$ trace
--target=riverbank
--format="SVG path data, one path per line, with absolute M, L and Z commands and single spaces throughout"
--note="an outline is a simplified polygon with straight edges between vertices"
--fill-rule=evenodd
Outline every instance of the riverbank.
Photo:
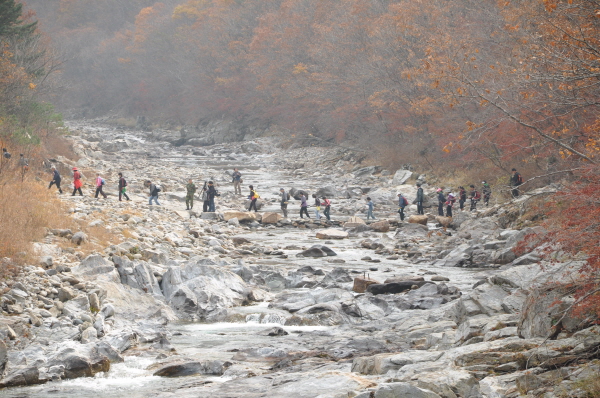
M 414 199 L 416 179 L 424 183 L 426 194 L 434 198 L 434 187 L 427 186 L 427 177 L 404 170 L 394 173 L 358 163 L 360 156 L 345 148 L 278 148 L 275 138 L 200 147 L 174 146 L 153 134 L 71 122 L 74 147 L 81 158 L 76 164 L 85 175 L 84 197 L 62 195 L 75 221 L 104 230 L 103 239 L 66 230 L 49 231 L 43 242 L 37 242 L 42 266 L 28 266 L 18 280 L 4 283 L 0 317 L 2 380 L 6 396 L 45 396 L 53 390 L 60 396 L 118 396 L 122 394 L 145 396 L 290 397 L 404 396 L 409 397 L 511 397 L 531 391 L 537 396 L 578 396 L 582 382 L 599 371 L 595 358 L 600 342 L 597 326 L 583 330 L 575 319 L 554 340 L 545 340 L 559 312 L 547 309 L 558 296 L 538 294 L 546 281 L 570 277 L 581 264 L 568 260 L 541 268 L 536 250 L 518 256 L 515 248 L 534 224 L 518 218 L 528 207 L 529 196 L 470 212 L 458 212 L 445 232 L 431 215 L 426 225 L 398 221 L 395 202 L 398 191 Z M 332 223 L 298 218 L 299 201 L 290 201 L 290 219 L 279 218 L 279 189 L 322 194 L 333 200 Z M 190 177 L 199 185 L 212 179 L 220 192 L 215 213 L 202 213 L 198 198 L 192 211 L 185 211 L 185 185 Z M 245 213 L 246 194 L 234 196 L 230 173 L 235 166 L 242 172 L 245 186 L 253 184 L 261 196 L 260 216 Z M 161 185 L 160 206 L 148 206 L 145 179 Z M 94 199 L 91 183 L 97 173 L 103 174 L 108 199 Z M 117 172 L 124 173 L 132 201 L 117 201 Z M 366 194 L 374 200 L 377 223 L 364 224 Z M 75 164 L 61 157 L 55 161 L 65 177 Z M 411 204 L 408 215 L 417 213 Z M 37 387 L 16 387 L 44 383 Z

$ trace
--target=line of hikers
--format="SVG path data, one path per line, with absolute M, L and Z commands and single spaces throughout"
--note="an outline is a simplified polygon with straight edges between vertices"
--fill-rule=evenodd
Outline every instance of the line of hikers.
M 477 204 L 482 198 L 484 203 L 488 207 L 492 192 L 490 185 L 484 180 L 480 192 L 471 184 L 468 192 L 463 186 L 459 186 L 457 195 L 450 190 L 445 193 L 442 188 L 437 188 L 438 208 L 438 215 L 452 217 L 453 207 L 458 198 L 459 209 L 464 212 L 465 204 L 470 199 L 470 211 L 476 210 Z M 203 203 L 203 212 L 215 212 L 215 197 L 221 196 L 212 181 L 206 181 L 202 189 L 201 199 Z M 325 196 L 319 197 L 313 193 L 315 219 L 320 220 L 321 216 L 320 211 L 323 206 L 323 214 L 329 222 L 330 219 L 331 201 Z M 523 184 L 523 177 L 513 167 L 510 179 L 512 198 L 519 197 L 519 186 Z M 147 179 L 143 185 L 149 189 L 149 206 L 153 203 L 159 205 L 158 196 L 163 188 Z M 186 210 L 193 210 L 194 198 L 197 188 L 192 179 L 189 179 L 186 188 Z M 83 186 L 82 175 L 77 167 L 73 167 L 73 197 L 78 193 L 83 196 L 81 188 Z M 424 215 L 423 205 L 425 201 L 424 192 L 421 184 L 417 183 L 417 194 L 414 202 L 417 206 L 417 214 Z M 280 188 L 280 207 L 284 217 L 288 218 L 288 207 L 290 196 L 284 188 Z M 127 201 L 131 200 L 126 193 L 128 184 L 120 171 L 118 177 L 119 202 L 124 197 Z M 257 211 L 257 201 L 260 197 L 253 185 L 249 185 L 249 202 L 248 211 Z M 300 218 L 310 218 L 308 211 L 309 204 L 306 193 L 300 191 Z M 232 179 L 235 194 L 241 195 L 242 175 L 237 168 L 233 168 Z M 49 185 L 49 190 L 54 184 L 62 195 L 60 174 L 55 166 L 51 166 L 52 178 Z M 106 200 L 107 196 L 102 190 L 106 182 L 98 172 L 95 181 L 95 199 L 101 194 Z M 401 221 L 405 218 L 404 210 L 409 203 L 402 193 L 398 193 L 398 211 Z M 376 219 L 373 213 L 374 209 L 374 204 L 371 198 L 367 196 L 367 220 Z

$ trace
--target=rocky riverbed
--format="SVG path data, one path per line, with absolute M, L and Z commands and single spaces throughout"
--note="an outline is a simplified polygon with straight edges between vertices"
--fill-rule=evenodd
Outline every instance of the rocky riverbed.
M 162 132 L 147 133 L 74 122 L 69 125 L 79 160 L 53 159 L 67 181 L 70 169 L 76 164 L 86 177 L 85 197 L 61 196 L 78 225 L 104 230 L 103 239 L 75 230 L 49 230 L 44 241 L 36 243 L 40 263 L 27 266 L 16 280 L 1 283 L 0 348 L 0 395 L 10 397 L 98 397 L 198 397 L 515 397 L 519 396 L 586 397 L 585 381 L 599 373 L 600 326 L 584 328 L 577 319 L 563 319 L 560 332 L 548 339 L 568 300 L 543 287 L 547 282 L 569 278 L 582 264 L 566 257 L 541 267 L 534 240 L 524 254 L 514 249 L 529 232 L 543 233 L 522 217 L 529 208 L 529 195 L 509 203 L 499 203 L 472 213 L 460 212 L 451 220 L 437 220 L 431 215 L 419 223 L 400 222 L 396 210 L 396 192 L 415 198 L 415 181 L 422 181 L 430 198 L 435 194 L 424 176 L 405 170 L 393 172 L 359 164 L 364 155 L 341 147 L 281 148 L 277 137 L 199 147 L 181 144 L 178 133 Z M 290 201 L 290 219 L 279 216 L 279 189 L 322 194 L 333 200 L 332 221 L 309 219 L 299 219 L 299 200 Z M 192 211 L 185 211 L 185 184 L 191 177 L 200 188 L 205 180 L 214 180 L 220 193 L 215 213 L 203 213 L 198 197 Z M 234 166 L 242 171 L 245 186 L 252 183 L 261 196 L 259 214 L 245 212 L 246 194 L 235 196 L 230 181 Z M 106 179 L 108 199 L 93 199 L 92 181 L 98 171 Z M 145 179 L 161 184 L 160 206 L 148 206 Z M 132 201 L 117 201 L 117 172 L 124 173 Z M 366 194 L 374 200 L 377 222 L 364 223 Z M 408 216 L 416 213 L 414 206 L 408 207 Z M 558 298 L 562 304 L 549 307 Z

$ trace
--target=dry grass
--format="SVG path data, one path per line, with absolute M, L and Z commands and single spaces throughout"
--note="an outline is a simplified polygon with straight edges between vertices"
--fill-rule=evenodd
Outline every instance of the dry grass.
M 57 156 L 62 156 L 69 159 L 74 160 L 78 160 L 79 158 L 75 153 L 71 142 L 67 140 L 64 136 L 56 132 L 52 132 L 43 138 L 44 144 L 44 150 L 48 157 L 53 158 Z
M 44 238 L 46 227 L 55 228 L 66 228 L 71 220 L 66 214 L 64 207 L 53 191 L 49 192 L 45 184 L 27 179 L 23 183 L 13 175 L 4 175 L 0 180 L 0 257 L 6 257 L 11 259 L 12 267 L 6 261 L 0 269 L 0 278 L 8 276 L 16 270 L 14 266 L 25 263 L 33 255 L 31 242 Z

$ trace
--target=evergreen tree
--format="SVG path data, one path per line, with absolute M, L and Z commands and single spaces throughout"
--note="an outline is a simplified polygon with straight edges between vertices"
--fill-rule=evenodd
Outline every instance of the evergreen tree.
M 35 34 L 35 30 L 37 25 L 37 21 L 27 24 L 26 24 L 21 20 L 22 12 L 22 3 L 16 3 L 15 0 L 0 0 L 0 40 L 9 39 L 25 39 L 32 38 Z

